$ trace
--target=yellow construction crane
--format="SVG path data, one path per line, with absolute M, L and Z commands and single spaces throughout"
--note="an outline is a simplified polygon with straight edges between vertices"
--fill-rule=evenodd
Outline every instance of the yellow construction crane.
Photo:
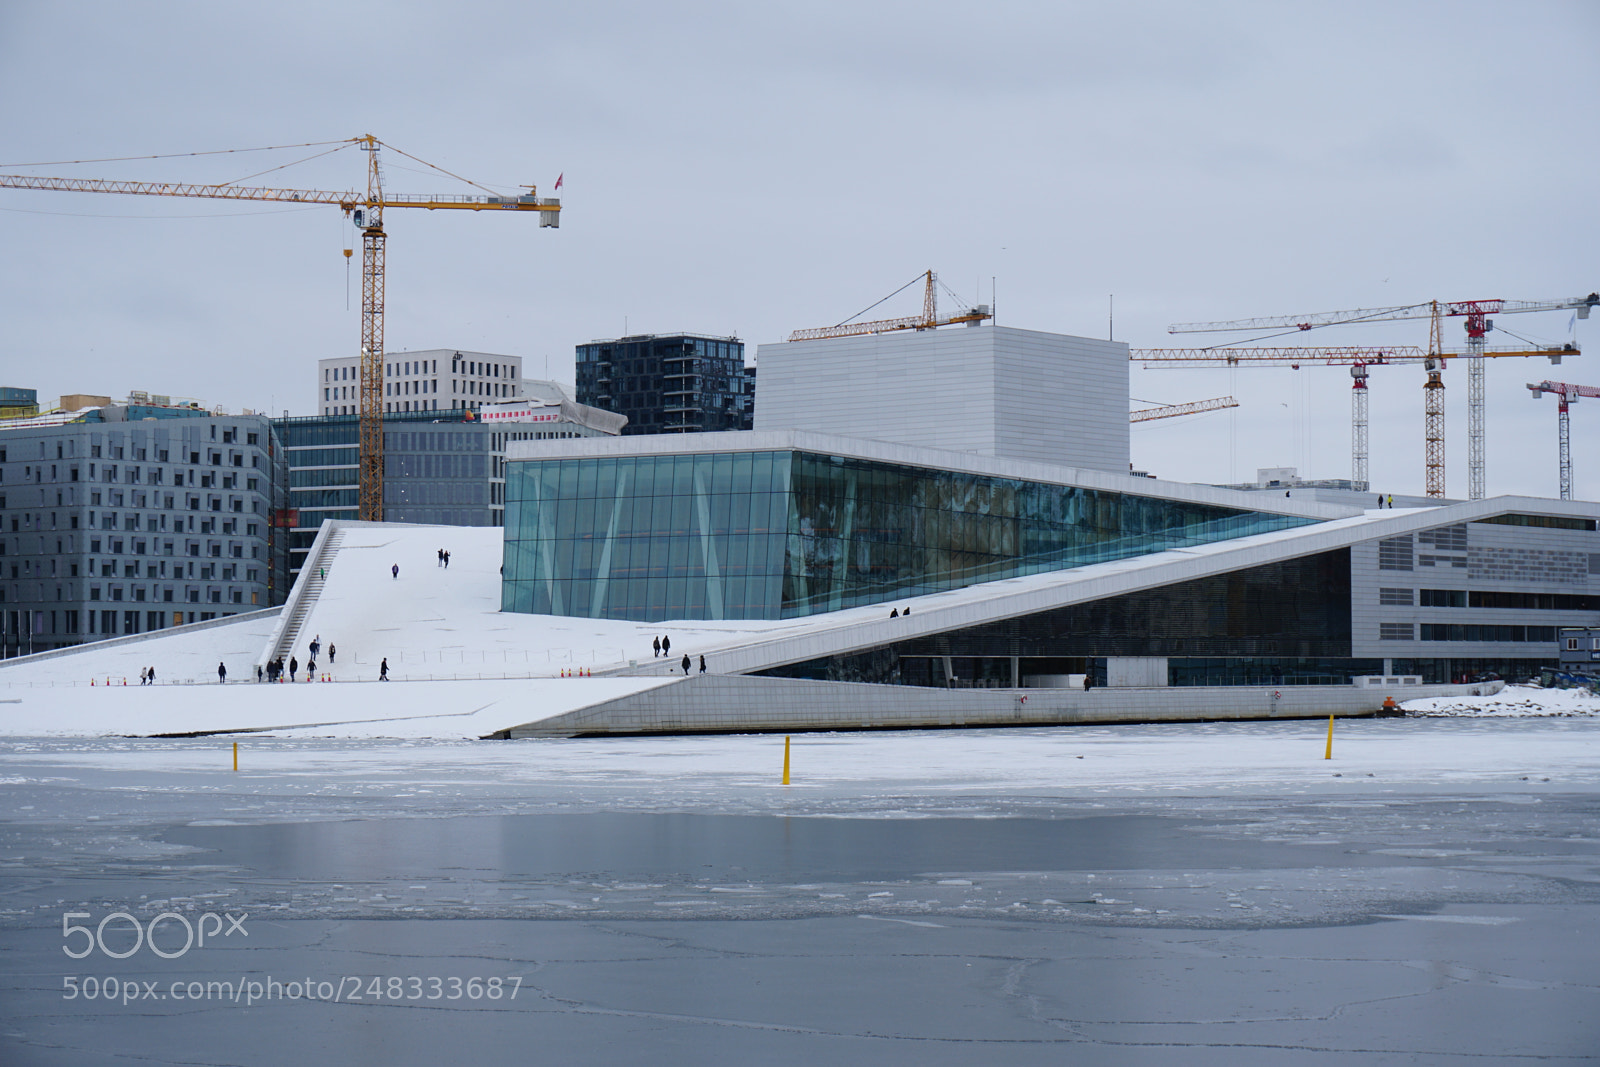
M 922 315 L 852 323 L 843 323 L 830 327 L 796 330 L 789 336 L 789 341 L 796 341 L 862 335 L 910 329 L 925 330 L 958 323 L 973 323 L 993 318 L 990 309 L 983 305 L 943 319 L 938 317 L 936 288 L 938 283 L 936 273 L 929 269 L 921 278 L 926 280 Z M 918 279 L 914 280 L 878 302 L 880 304 L 908 288 Z
M 382 522 L 383 443 L 385 234 L 382 215 L 385 208 L 425 208 L 431 210 L 503 210 L 540 212 L 540 227 L 559 227 L 560 199 L 538 197 L 536 186 L 527 186 L 527 195 L 503 196 L 391 194 L 384 191 L 379 149 L 387 146 L 370 134 L 345 141 L 368 153 L 366 193 L 181 183 L 58 178 L 0 174 L 0 188 L 10 188 L 136 195 L 270 201 L 337 205 L 363 233 L 360 385 L 359 518 Z

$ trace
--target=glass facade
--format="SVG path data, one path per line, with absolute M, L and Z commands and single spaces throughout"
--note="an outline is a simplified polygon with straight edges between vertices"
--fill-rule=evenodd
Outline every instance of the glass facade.
M 508 469 L 504 609 L 523 612 L 646 621 L 673 619 L 774 619 L 804 616 L 1041 572 L 1065 569 L 1310 524 L 1316 520 L 1098 490 L 783 450 L 776 451 L 515 461 Z
M 1351 658 L 1350 550 L 1342 549 L 895 643 L 864 652 L 824 658 L 759 672 L 770 676 L 960 688 L 1016 686 L 1029 676 L 1087 673 L 1103 685 L 1106 657 L 1168 656 L 1170 685 L 1346 684 L 1353 675 L 1382 673 L 1382 660 Z
M 719 338 L 690 335 L 642 335 L 578 345 L 576 351 L 575 380 L 578 402 L 629 417 L 623 435 L 751 430 L 754 374 L 746 372 L 743 343 L 734 337 Z

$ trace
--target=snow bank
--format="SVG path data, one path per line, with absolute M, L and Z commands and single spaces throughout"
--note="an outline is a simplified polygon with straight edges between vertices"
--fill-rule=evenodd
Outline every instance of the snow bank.
M 1600 714 L 1600 698 L 1582 689 L 1548 689 L 1526 685 L 1508 685 L 1499 694 L 1478 697 L 1466 696 L 1419 699 L 1405 702 L 1401 707 L 1410 715 L 1430 717 L 1489 717 L 1512 718 L 1551 717 L 1594 717 Z

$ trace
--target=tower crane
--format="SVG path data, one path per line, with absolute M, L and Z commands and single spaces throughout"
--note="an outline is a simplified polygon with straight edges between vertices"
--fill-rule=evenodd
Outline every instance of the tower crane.
M 1537 399 L 1546 392 L 1558 396 L 1558 427 L 1560 499 L 1569 501 L 1572 497 L 1572 469 L 1570 445 L 1569 406 L 1578 401 L 1579 397 L 1600 397 L 1600 388 L 1545 380 L 1537 384 L 1526 384 L 1533 398 Z
M 789 336 L 789 341 L 796 341 L 865 335 L 909 329 L 926 330 L 958 323 L 976 323 L 993 317 L 989 307 L 982 305 L 957 315 L 940 318 L 938 314 L 936 289 L 938 282 L 936 272 L 929 270 L 921 276 L 925 283 L 922 315 L 852 323 L 842 323 L 835 326 L 796 330 Z M 914 280 L 878 302 L 880 304 L 908 288 L 918 279 Z
M 1368 367 L 1379 365 L 1426 364 L 1432 359 L 1439 363 L 1429 374 L 1440 372 L 1444 359 L 1455 354 L 1443 353 L 1433 356 L 1416 346 L 1367 347 L 1347 346 L 1326 346 L 1235 347 L 1221 346 L 1208 348 L 1162 349 L 1130 349 L 1130 359 L 1150 368 L 1255 367 L 1348 366 L 1352 377 L 1352 486 L 1360 491 L 1368 488 Z M 1443 497 L 1443 413 L 1441 405 L 1433 422 L 1425 424 L 1427 481 L 1431 495 Z M 1569 344 L 1543 349 L 1484 349 L 1484 358 L 1542 355 L 1558 362 L 1562 356 L 1579 354 L 1578 345 Z M 1442 405 L 1442 376 L 1435 386 L 1425 385 L 1425 408 L 1431 404 Z
M 1421 362 L 1424 357 L 1422 350 L 1413 346 L 1386 348 L 1286 346 L 1194 349 L 1130 349 L 1130 359 L 1140 361 L 1144 367 L 1287 366 L 1297 369 L 1302 365 L 1348 365 L 1353 379 L 1352 404 L 1352 487 L 1361 492 L 1368 488 L 1368 414 L 1367 367 L 1373 365 Z
M 1159 406 L 1137 410 L 1130 412 L 1130 423 L 1135 423 L 1238 407 L 1238 402 L 1231 396 L 1227 396 L 1182 404 Z
M 1432 320 L 1431 352 L 1441 358 L 1437 370 L 1442 372 L 1445 354 L 1440 346 L 1440 320 L 1444 317 L 1464 317 L 1468 341 L 1466 352 L 1458 354 L 1468 360 L 1468 463 L 1469 499 L 1483 499 L 1485 492 L 1484 374 L 1482 357 L 1488 355 L 1516 355 L 1516 350 L 1487 348 L 1483 338 L 1494 327 L 1489 315 L 1562 310 L 1574 310 L 1577 318 L 1588 319 L 1591 309 L 1600 305 L 1600 292 L 1591 292 L 1588 296 L 1539 301 L 1496 299 L 1446 302 L 1432 301 L 1404 306 L 1267 317 L 1216 322 L 1175 324 L 1168 329 L 1170 333 L 1274 330 L 1279 329 L 1304 331 L 1327 326 L 1426 318 Z M 1437 463 L 1427 463 L 1429 496 L 1444 496 L 1443 425 L 1441 410 L 1437 428 Z M 1443 405 L 1442 377 L 1435 383 L 1432 370 L 1424 391 L 1427 403 Z M 1521 355 L 1545 355 L 1557 364 L 1566 350 L 1521 351 Z M 1435 439 L 1432 427 L 1424 433 L 1431 452 Z
M 379 148 L 388 147 L 371 134 L 345 140 L 343 146 L 357 145 L 368 154 L 366 193 L 185 183 L 58 178 L 0 174 L 0 188 L 8 188 L 155 196 L 274 201 L 338 206 L 362 232 L 362 312 L 360 364 L 359 518 L 370 521 L 382 521 L 384 354 L 385 233 L 382 214 L 386 208 L 425 208 L 431 210 L 503 210 L 540 212 L 540 227 L 559 227 L 560 199 L 538 197 L 536 186 L 526 186 L 527 195 L 504 196 L 392 194 L 384 190 Z

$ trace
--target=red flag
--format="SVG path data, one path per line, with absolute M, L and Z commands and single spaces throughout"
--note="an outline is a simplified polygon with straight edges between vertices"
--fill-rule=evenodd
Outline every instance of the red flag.
M 564 171 L 558 177 L 554 185 L 554 190 L 560 190 L 563 184 L 564 178 Z

